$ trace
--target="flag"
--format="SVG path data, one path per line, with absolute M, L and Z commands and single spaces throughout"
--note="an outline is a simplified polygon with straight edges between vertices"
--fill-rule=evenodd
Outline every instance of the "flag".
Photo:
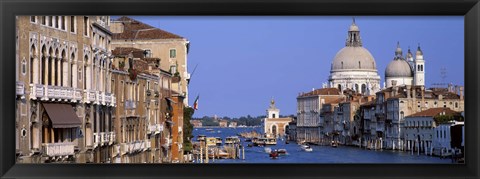
M 198 94 L 194 102 L 193 106 L 194 110 L 197 110 L 198 108 L 198 102 L 199 96 Z

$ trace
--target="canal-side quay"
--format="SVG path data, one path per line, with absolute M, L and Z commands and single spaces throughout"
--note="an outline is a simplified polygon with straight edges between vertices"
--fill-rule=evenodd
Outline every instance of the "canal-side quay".
M 335 163 L 339 164 L 346 163 L 353 163 L 357 164 L 366 163 L 402 163 L 406 164 L 410 163 L 441 164 L 453 163 L 450 158 L 442 158 L 434 156 L 430 156 L 421 154 L 401 151 L 387 150 L 372 150 L 350 146 L 343 146 L 341 145 L 335 148 L 330 146 L 311 145 L 312 151 L 308 152 L 302 150 L 301 146 L 291 140 L 286 144 L 285 140 L 279 139 L 276 145 L 258 146 L 248 147 L 249 142 L 245 142 L 245 138 L 241 138 L 241 146 L 239 152 L 239 156 L 235 159 L 221 159 L 217 158 L 208 160 L 208 163 L 295 163 L 314 163 L 327 164 Z M 194 128 L 193 135 L 195 136 L 194 141 L 200 135 L 204 135 L 207 137 L 219 137 L 223 139 L 230 136 L 235 136 L 243 132 L 255 131 L 260 132 L 264 129 L 260 127 L 248 127 L 244 128 L 215 128 L 211 130 L 213 128 Z M 286 155 L 281 155 L 275 158 L 270 157 L 264 148 L 269 148 L 273 150 L 286 149 L 287 153 Z M 192 163 L 205 163 L 205 160 L 201 161 L 199 159 L 194 157 Z M 242 148 L 244 148 L 244 160 L 243 157 L 243 153 Z

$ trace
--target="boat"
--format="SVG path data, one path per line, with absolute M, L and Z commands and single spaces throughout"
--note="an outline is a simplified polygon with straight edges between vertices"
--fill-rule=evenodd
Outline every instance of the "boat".
M 331 144 L 331 146 L 335 148 L 338 147 L 338 142 L 334 141 L 332 141 Z
M 271 151 L 269 155 L 272 159 L 276 159 L 277 158 L 279 154 L 278 151 L 274 150 L 275 151 Z
M 213 131 L 213 129 L 209 128 L 207 128 L 206 131 Z
M 287 155 L 288 154 L 286 149 L 278 149 L 278 151 L 277 151 L 279 155 Z
M 257 139 L 253 142 L 254 146 L 265 146 L 266 145 L 267 139 L 265 138 L 259 138 Z
M 253 144 L 249 143 L 251 144 L 247 144 L 247 147 L 253 147 Z
M 307 152 L 312 152 L 313 150 L 310 146 L 306 145 L 301 145 L 302 150 L 303 150 Z
M 268 147 L 265 147 L 264 150 L 266 153 L 271 153 L 272 151 L 272 149 Z
M 277 139 L 275 138 L 267 138 L 266 142 L 265 140 L 265 145 L 276 145 L 277 143 Z
M 216 137 L 216 144 L 217 146 L 221 146 L 222 144 L 222 138 L 218 137 Z
M 206 136 L 204 135 L 198 135 L 197 137 L 197 141 L 205 141 Z
M 226 137 L 225 142 L 226 145 L 231 144 L 238 144 L 240 143 L 240 139 L 236 136 L 229 136 L 231 137 Z
M 252 139 L 251 138 L 247 138 L 246 137 L 245 142 L 252 142 Z

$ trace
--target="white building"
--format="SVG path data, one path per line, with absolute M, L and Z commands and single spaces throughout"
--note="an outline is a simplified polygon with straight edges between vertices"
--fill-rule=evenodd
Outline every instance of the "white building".
M 460 113 L 452 110 L 449 108 L 432 108 L 427 110 L 416 113 L 409 116 L 405 117 L 405 138 L 407 145 L 407 150 L 414 151 L 419 153 L 432 154 L 434 150 L 434 144 L 433 146 L 434 138 L 436 141 L 443 140 L 447 140 L 445 136 L 446 134 L 439 135 L 439 137 L 436 137 L 436 131 L 445 131 L 444 127 L 437 129 L 438 125 L 435 118 L 439 116 L 451 116 L 456 117 L 460 116 Z M 437 142 L 437 146 L 439 145 Z
M 330 75 L 328 80 L 331 88 L 337 88 L 342 91 L 348 88 L 363 94 L 373 94 L 380 90 L 380 77 L 377 72 L 376 63 L 373 56 L 367 49 L 362 46 L 359 27 L 353 22 L 349 29 L 345 47 L 338 51 L 332 62 Z
M 409 48 L 406 57 L 406 59 L 402 57 L 403 55 L 402 50 L 399 43 L 397 43 L 397 48 L 395 52 L 395 56 L 393 60 L 388 64 L 385 70 L 385 83 L 387 88 L 393 86 L 415 85 L 416 86 L 424 86 L 425 82 L 424 62 L 423 57 L 423 53 L 419 47 L 418 47 L 415 60 L 414 61 L 413 56 Z
M 437 155 L 441 155 L 443 149 L 444 153 L 445 152 L 450 150 L 454 148 L 458 148 L 459 149 L 464 146 L 463 145 L 464 141 L 463 135 L 464 131 L 464 122 L 452 121 L 454 122 L 449 123 L 441 124 L 436 127 L 434 131 L 433 146 L 433 154 Z

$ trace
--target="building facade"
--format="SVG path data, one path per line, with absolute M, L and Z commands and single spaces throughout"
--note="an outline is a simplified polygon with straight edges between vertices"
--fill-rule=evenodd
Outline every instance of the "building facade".
M 87 163 L 92 162 L 107 162 L 108 150 L 114 143 L 111 127 L 111 115 L 114 108 L 116 99 L 110 88 L 111 69 L 110 48 L 111 33 L 109 27 L 108 16 L 17 16 L 17 77 L 17 97 L 16 133 L 17 163 L 71 162 Z M 98 136 L 102 136 L 100 140 L 96 140 Z
M 324 104 L 327 104 L 333 101 L 343 97 L 343 95 L 339 89 L 335 88 L 322 88 L 306 93 L 301 93 L 297 98 L 297 132 L 296 137 L 299 142 L 319 143 L 321 138 L 320 135 L 321 133 L 320 128 L 324 121 L 321 121 L 321 116 L 320 114 Z
M 111 44 L 112 48 L 119 47 L 128 47 L 140 49 L 144 51 L 146 57 L 156 58 L 160 59 L 159 68 L 169 72 L 176 76 L 178 75 L 180 81 L 177 83 L 180 87 L 179 95 L 185 93 L 184 105 L 188 106 L 188 82 L 190 78 L 190 74 L 188 73 L 187 62 L 187 56 L 190 45 L 190 42 L 185 38 L 175 34 L 156 28 L 131 18 L 125 16 L 111 21 L 111 31 L 113 32 Z
M 288 129 L 288 124 L 293 120 L 290 118 L 281 118 L 280 115 L 280 111 L 279 109 L 275 107 L 275 101 L 272 99 L 270 103 L 270 107 L 266 110 L 267 114 L 267 116 L 264 120 L 264 125 L 263 123 L 264 129 L 264 133 L 269 137 L 277 138 L 280 137 L 285 137 L 287 129 Z

